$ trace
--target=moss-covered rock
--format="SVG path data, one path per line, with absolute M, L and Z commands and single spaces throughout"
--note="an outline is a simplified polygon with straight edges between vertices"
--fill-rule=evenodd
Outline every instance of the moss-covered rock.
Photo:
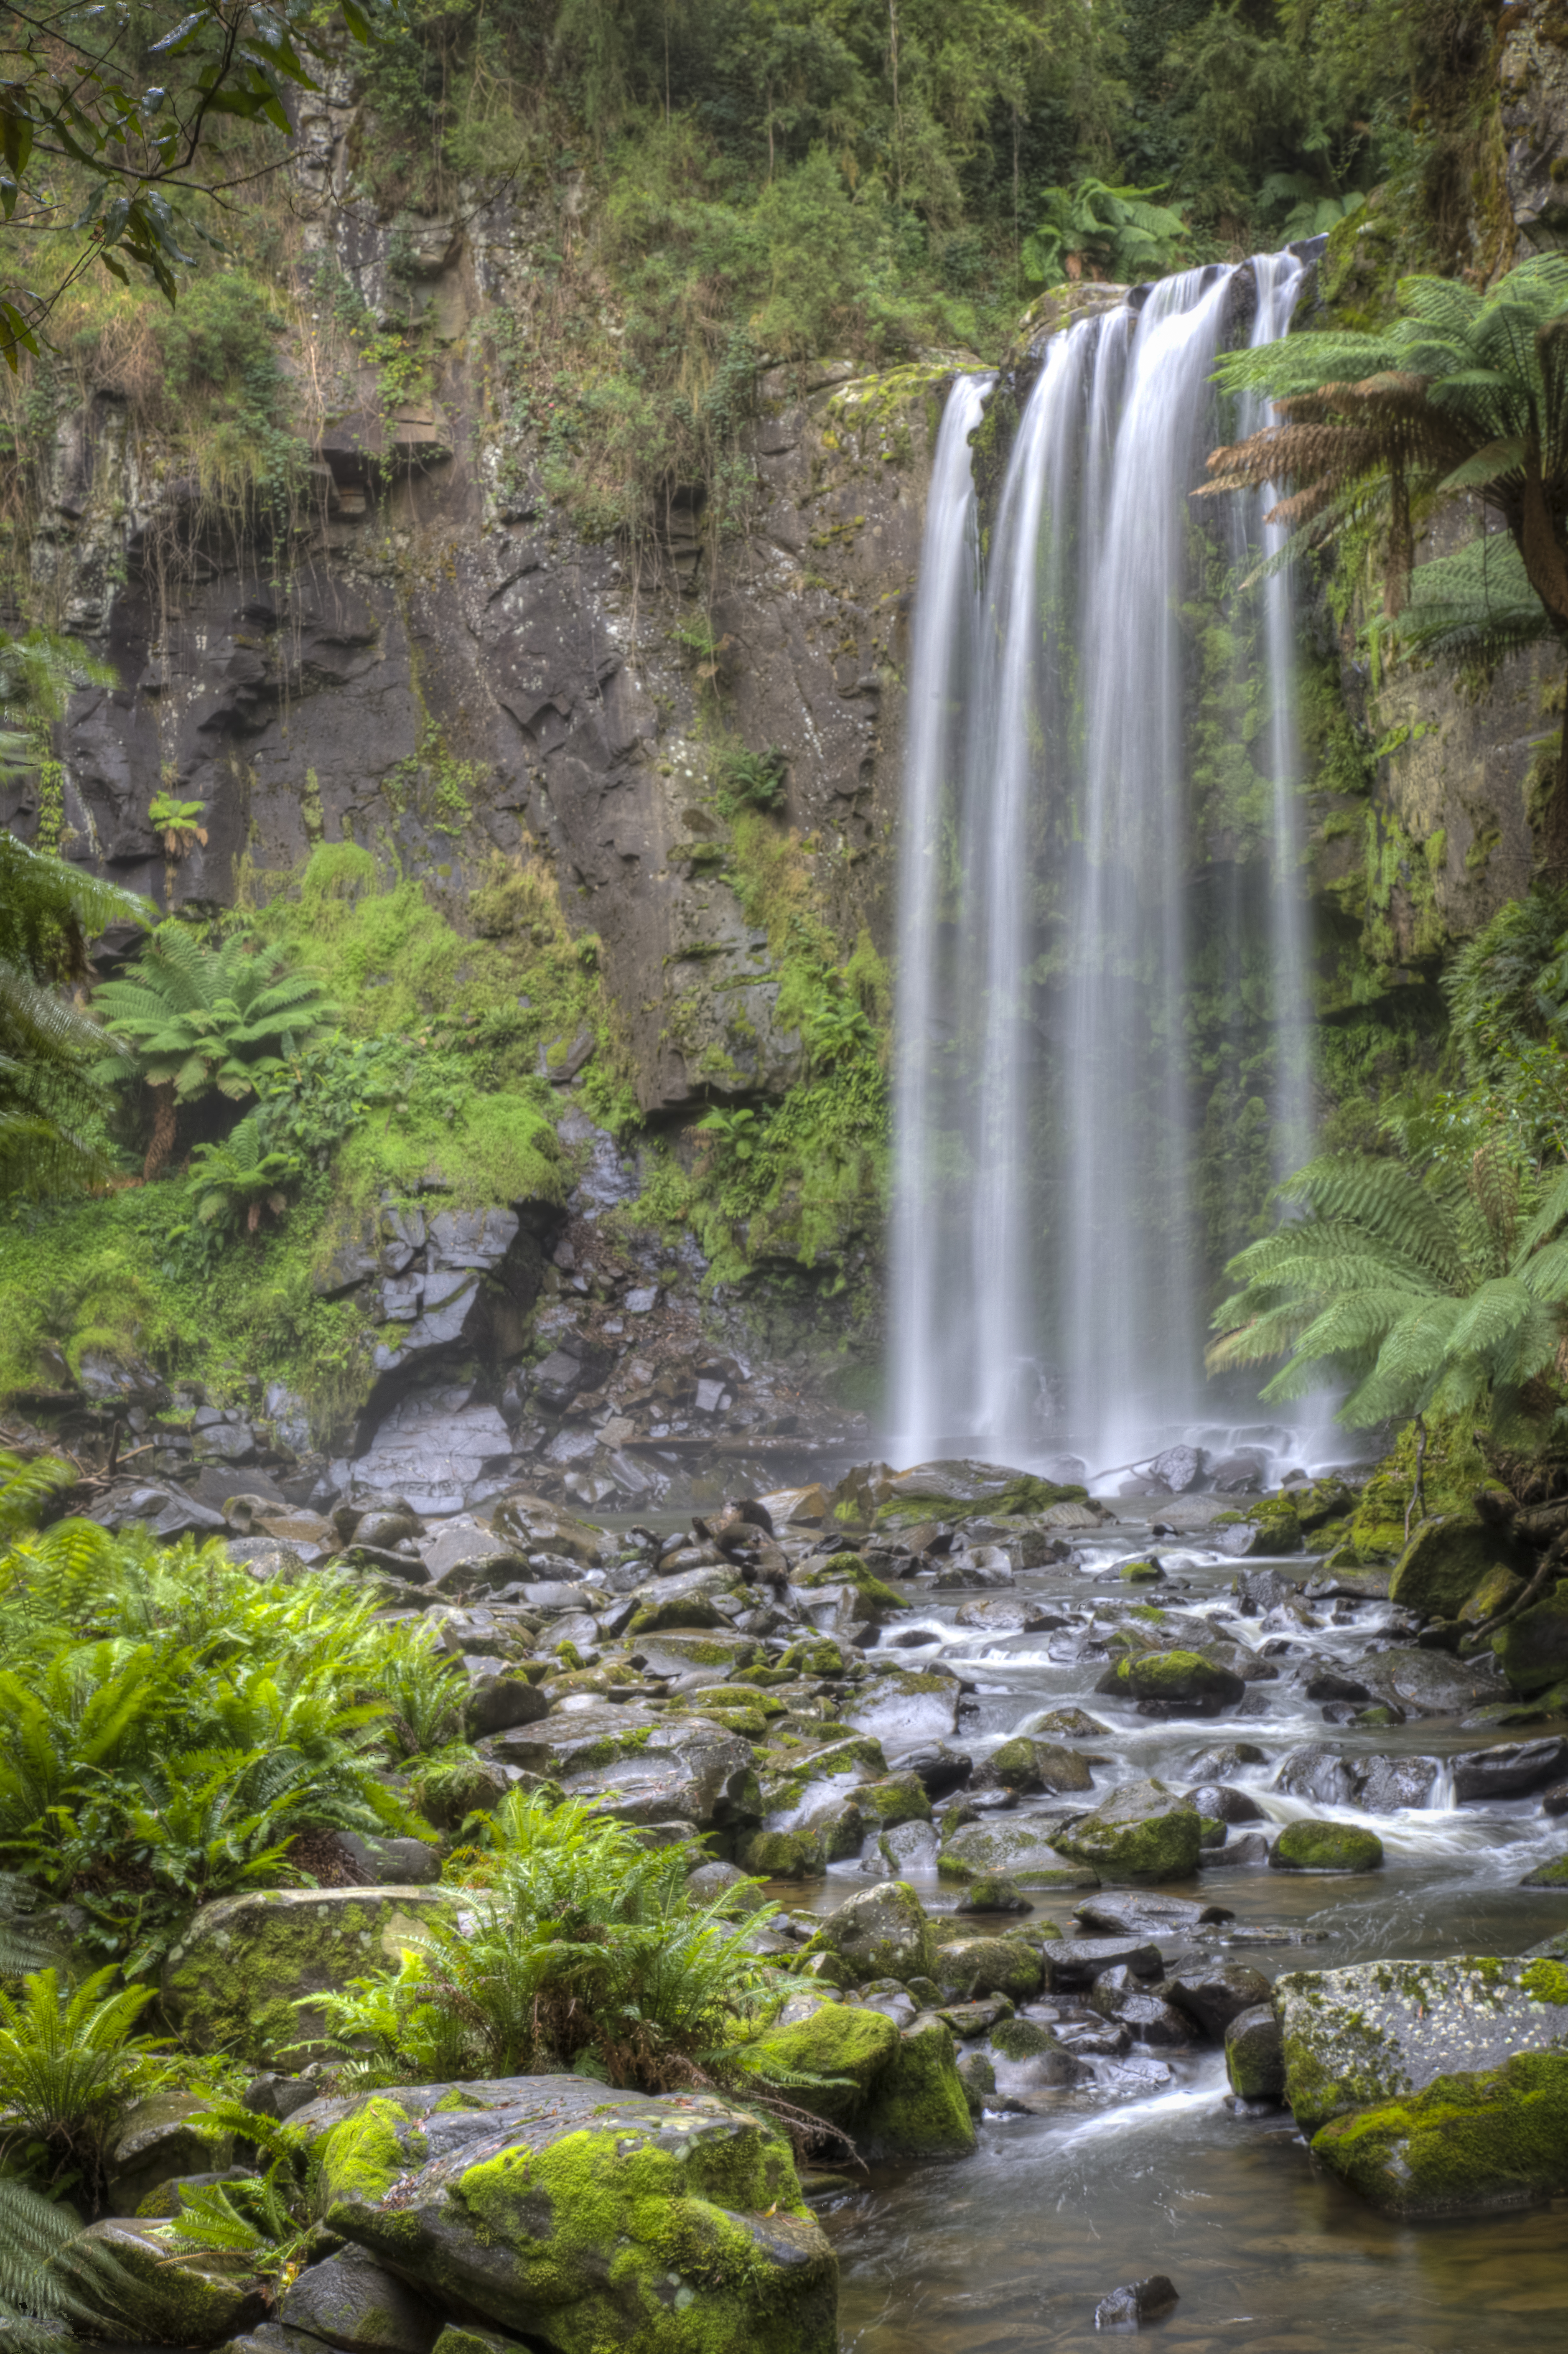
M 1330 2117 L 1396 2101 L 1448 2073 L 1492 2071 L 1520 2051 L 1555 2051 L 1568 2046 L 1568 1971 L 1548 1956 L 1517 1961 L 1472 1956 L 1440 1962 L 1377 1962 L 1330 1972 L 1289 1972 L 1276 1982 L 1275 2005 L 1281 2023 L 1288 2101 L 1303 2131 L 1313 2135 Z
M 1245 1679 L 1192 1649 L 1177 1649 L 1160 1651 L 1142 1651 L 1122 1658 L 1100 1681 L 1097 1690 L 1143 1703 L 1154 1703 L 1186 1712 L 1211 1714 L 1235 1704 L 1245 1695 Z
M 198 1910 L 164 1963 L 160 1989 L 164 2012 L 189 2047 L 270 2064 L 284 2048 L 324 2038 L 324 2019 L 310 2006 L 296 2009 L 297 1999 L 342 1987 L 348 1979 L 398 1959 L 413 1929 L 431 1918 L 451 1914 L 451 1893 L 411 1887 L 260 1891 L 219 1900 Z
M 1551 1888 L 1568 1886 L 1568 1849 L 1538 1865 L 1521 1879 L 1520 1885 L 1526 1887 Z
M 969 2105 L 957 2070 L 955 2039 L 943 2020 L 925 2016 L 901 2033 L 894 2061 L 877 2080 L 855 2133 L 857 2145 L 867 2158 L 888 2159 L 901 2157 L 960 2158 L 972 2155 L 977 2142 Z
M 131 2217 L 143 2211 L 143 2202 L 158 2186 L 182 2175 L 228 2168 L 233 2158 L 232 2137 L 202 2130 L 196 2122 L 208 2105 L 200 2095 L 175 2092 L 153 2095 L 140 2102 L 129 2112 L 110 2156 L 110 2212 Z
M 1154 1779 L 1139 1779 L 1116 1788 L 1097 1810 L 1056 1835 L 1059 1845 L 1065 1853 L 1089 1862 L 1105 1878 L 1146 1880 L 1181 1878 L 1195 1872 L 1200 1847 L 1200 1817 L 1190 1799 Z
M 1515 1566 L 1514 1548 L 1506 1532 L 1470 1511 L 1425 1522 L 1400 1554 L 1390 1584 L 1390 1600 L 1397 1606 L 1431 1617 L 1450 1618 L 1459 1615 L 1467 1599 L 1483 1579 Z
M 1568 1582 L 1560 1582 L 1538 1603 L 1500 1629 L 1490 1639 L 1490 1647 L 1513 1691 L 1526 1695 L 1542 1691 L 1568 1678 Z
M 1019 1938 L 970 1936 L 944 1941 L 938 1952 L 937 1976 L 945 1994 L 967 2000 L 1000 1993 L 1013 2002 L 1028 2001 L 1041 1991 L 1043 1965 L 1035 1949 Z
M 909 1821 L 930 1821 L 933 1813 L 929 1797 L 917 1774 L 905 1770 L 880 1781 L 859 1786 L 855 1800 L 869 1822 L 874 1820 L 885 1831 Z
M 791 1830 L 758 1829 L 744 1835 L 736 1849 L 736 1859 L 744 1872 L 769 1880 L 792 1881 L 819 1877 L 825 1872 L 827 1859 L 822 1834 L 819 1827 Z
M 1239 2098 L 1281 2100 L 1286 2090 L 1286 2062 L 1281 2027 L 1271 2002 L 1259 2004 L 1237 2014 L 1225 2028 L 1224 2047 L 1227 2074 L 1231 2088 Z
M 877 1576 L 858 1553 L 845 1551 L 822 1559 L 814 1557 L 792 1574 L 791 1583 L 810 1591 L 830 1585 L 844 1585 L 852 1586 L 862 1598 L 875 1605 L 879 1610 L 904 1610 L 911 1606 L 911 1598 Z
M 1033 1825 L 1027 1817 L 966 1823 L 943 1842 L 937 1864 L 940 1878 L 970 1883 L 1001 1875 L 1022 1890 L 1097 1888 L 1100 1880 L 1093 1866 L 1049 1843 L 1044 1827 Z
M 894 2020 L 881 2010 L 825 2001 L 805 2018 L 768 2028 L 748 2049 L 748 2057 L 764 2074 L 775 2072 L 780 2078 L 810 2076 L 828 2081 L 809 2084 L 785 2083 L 785 2096 L 795 2105 L 841 2129 L 852 2132 L 882 2073 L 891 2065 L 899 2042 L 899 2031 Z
M 906 1982 L 911 1975 L 935 1976 L 936 1951 L 929 1922 L 918 1899 L 905 1882 L 895 1880 L 856 1893 L 825 1919 L 821 1934 L 826 1946 L 855 1972 L 861 1983 L 885 1977 Z
M 328 2208 L 328 2228 L 368 2252 L 439 2308 L 457 2311 L 564 2354 L 600 2354 L 610 2345 L 656 2354 L 835 2354 L 836 2264 L 802 2200 L 787 2141 L 755 2116 L 705 2094 L 655 2100 L 557 2075 L 465 2086 L 471 2107 L 441 2113 L 441 2155 L 403 2178 L 393 2199 L 341 2195 Z M 409 2110 L 432 2089 L 393 2088 L 388 2102 Z
M 1508 1607 L 1524 1593 L 1526 1582 L 1523 1577 L 1503 1563 L 1488 1571 L 1466 1597 L 1458 1612 L 1459 1618 L 1467 1625 L 1478 1626 Z
M 1313 2154 L 1338 2178 L 1383 2212 L 1404 2217 L 1483 2211 L 1544 2201 L 1568 2191 L 1568 2053 L 1524 2052 L 1493 2071 L 1442 2075 L 1415 2095 L 1330 2120 L 1312 2138 Z
M 1088 1761 L 1080 1754 L 1060 1744 L 1017 1734 L 1003 1743 L 985 1759 L 972 1777 L 971 1787 L 1009 1787 L 1024 1794 L 1071 1794 L 1090 1790 L 1094 1783 Z
M 1334 1821 L 1304 1818 L 1287 1826 L 1275 1841 L 1269 1858 L 1271 1868 L 1283 1871 L 1362 1872 L 1379 1868 L 1384 1860 L 1382 1842 L 1374 1832 Z
M 141 2344 L 201 2349 L 218 2345 L 252 2328 L 267 2315 L 267 2301 L 244 2260 L 206 2252 L 193 2261 L 162 2222 L 111 2218 L 92 2224 L 55 2256 L 54 2266 L 79 2305 L 99 2318 L 98 2336 Z

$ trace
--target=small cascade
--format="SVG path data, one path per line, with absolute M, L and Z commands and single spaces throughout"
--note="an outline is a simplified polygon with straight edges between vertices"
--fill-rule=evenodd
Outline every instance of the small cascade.
M 1191 502 L 1224 423 L 1211 381 L 1216 354 L 1240 338 L 1270 341 L 1287 326 L 1303 265 L 1290 253 L 1176 275 L 1050 338 L 980 528 L 967 449 L 991 384 L 961 378 L 947 405 L 930 497 L 914 641 L 901 891 L 889 1443 L 908 1458 L 961 1444 L 1038 1454 L 1073 1448 L 1097 1468 L 1146 1456 L 1203 1411 L 1202 1339 L 1213 1276 L 1272 1182 L 1302 1159 L 1308 1132 L 1305 907 L 1300 896 L 1291 583 L 1284 569 L 1242 586 L 1275 547 L 1267 501 Z M 1266 421 L 1254 404 L 1238 429 Z

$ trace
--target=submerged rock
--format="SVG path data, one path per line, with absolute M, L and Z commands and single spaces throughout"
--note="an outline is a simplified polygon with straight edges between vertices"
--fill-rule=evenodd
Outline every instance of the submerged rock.
M 1179 2293 L 1168 2276 L 1157 2274 L 1120 2286 L 1100 2300 L 1095 2310 L 1095 2327 L 1099 2329 L 1136 2327 L 1168 2313 L 1179 2300 Z
M 1121 1659 L 1101 1678 L 1095 1690 L 1184 1713 L 1213 1714 L 1234 1705 L 1245 1696 L 1245 1681 L 1241 1676 L 1191 1649 L 1139 1653 Z

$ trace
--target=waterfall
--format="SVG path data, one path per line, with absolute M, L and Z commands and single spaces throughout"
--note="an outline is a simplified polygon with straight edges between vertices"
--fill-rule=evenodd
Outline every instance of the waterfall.
M 895 1116 L 895 1163 L 891 1254 L 891 1407 L 895 1426 L 919 1445 L 933 1435 L 940 1417 L 950 1356 L 942 1324 L 943 1267 L 933 1240 L 942 1223 L 933 1065 L 940 1047 L 935 1027 L 942 995 L 938 969 L 938 916 L 943 896 L 944 825 L 951 817 L 950 797 L 980 619 L 979 534 L 969 445 L 993 379 L 970 376 L 954 383 L 944 411 L 930 482 L 908 673 L 907 732 L 900 856 Z
M 1262 502 L 1190 503 L 1222 422 L 1210 380 L 1215 357 L 1246 319 L 1252 341 L 1269 341 L 1287 325 L 1303 265 L 1291 254 L 1178 274 L 1050 337 L 980 528 L 968 442 L 993 389 L 990 379 L 960 378 L 950 394 L 937 451 L 914 631 L 900 894 L 889 1441 L 906 1459 L 961 1441 L 1038 1454 L 1074 1447 L 1098 1467 L 1146 1455 L 1203 1414 L 1202 1339 L 1213 1256 L 1245 1239 L 1234 1227 L 1269 1182 L 1298 1161 L 1308 1130 L 1305 913 L 1300 897 L 1291 585 L 1285 570 L 1240 585 L 1274 546 Z M 1205 1174 L 1196 1146 L 1205 1121 L 1253 1193 L 1245 1205 Z M 1255 403 L 1238 429 L 1266 421 Z

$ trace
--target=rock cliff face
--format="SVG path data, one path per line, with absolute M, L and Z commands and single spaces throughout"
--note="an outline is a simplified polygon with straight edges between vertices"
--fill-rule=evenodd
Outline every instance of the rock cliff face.
M 459 921 L 477 860 L 535 845 L 551 860 L 571 928 L 597 934 L 644 1114 L 659 1119 L 728 1097 L 777 1094 L 800 1073 L 800 1039 L 779 1020 L 768 949 L 723 876 L 721 829 L 701 805 L 715 716 L 757 754 L 777 749 L 817 906 L 846 944 L 889 919 L 885 844 L 895 812 L 907 614 L 917 565 L 928 426 L 926 386 L 864 409 L 837 400 L 850 366 L 775 370 L 765 379 L 743 532 L 720 536 L 680 494 L 639 556 L 569 535 L 538 488 L 534 452 L 498 423 L 484 362 L 486 325 L 499 315 L 532 322 L 542 223 L 503 203 L 460 219 L 376 220 L 367 204 L 343 195 L 357 111 L 348 101 L 321 105 L 300 172 L 308 249 L 325 249 L 384 327 L 424 319 L 440 353 L 436 401 L 401 404 L 366 369 L 332 387 L 320 415 L 307 499 L 280 527 L 235 536 L 214 528 L 171 451 L 138 448 L 122 401 L 102 393 L 59 419 L 31 568 L 51 615 L 102 652 L 114 677 L 75 696 L 63 729 L 65 846 L 156 899 L 223 906 L 326 841 L 356 840 L 421 879 Z M 168 872 L 146 814 L 158 791 L 206 801 L 207 843 Z M 36 787 L 13 796 L 3 815 L 26 833 L 38 809 Z M 294 342 L 284 364 L 302 379 L 317 349 Z

